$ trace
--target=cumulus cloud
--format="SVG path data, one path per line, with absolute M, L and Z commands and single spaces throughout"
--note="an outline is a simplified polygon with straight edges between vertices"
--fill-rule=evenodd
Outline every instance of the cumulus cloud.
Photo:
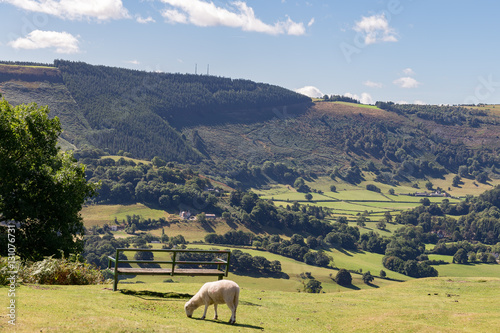
M 151 23 L 155 23 L 156 21 L 150 16 L 146 18 L 141 17 L 143 16 L 137 15 L 136 17 L 136 21 L 139 23 L 144 24 Z
M 366 93 L 362 93 L 360 98 L 357 94 L 353 94 L 348 92 L 343 95 L 360 101 L 360 103 L 365 104 L 373 104 L 373 99 L 370 94 Z
M 8 45 L 16 49 L 26 49 L 30 50 L 48 48 L 56 48 L 55 52 L 58 53 L 70 54 L 79 52 L 78 42 L 78 38 L 66 32 L 44 31 L 38 30 L 34 30 L 25 37 L 21 37 L 8 43 Z
M 383 84 L 379 82 L 375 82 L 367 80 L 363 82 L 363 85 L 373 88 L 382 88 L 383 86 Z
M 130 18 L 128 11 L 124 8 L 121 0 L 2 0 L 2 2 L 7 2 L 19 8 L 30 11 L 43 13 L 56 16 L 65 19 L 76 20 L 80 20 L 84 18 L 94 18 L 100 20 Z
M 403 72 L 405 75 L 409 75 L 410 76 L 415 75 L 415 71 L 414 73 L 413 69 L 409 68 L 405 68 L 404 70 L 403 68 Z
M 361 20 L 356 23 L 353 29 L 358 32 L 364 35 L 364 41 L 366 45 L 382 42 L 396 42 L 398 41 L 396 32 L 393 28 L 389 26 L 388 20 L 386 19 L 385 14 L 380 14 L 367 17 L 363 16 Z
M 398 86 L 404 88 L 417 88 L 421 83 L 411 77 L 401 77 L 401 78 L 394 80 L 393 83 Z
M 216 26 L 225 26 L 235 28 L 240 28 L 245 31 L 250 31 L 270 34 L 273 35 L 283 34 L 294 35 L 304 35 L 306 30 L 303 22 L 296 23 L 288 17 L 285 21 L 279 21 L 272 25 L 263 22 L 255 16 L 254 10 L 242 1 L 233 1 L 227 8 L 217 7 L 212 1 L 208 2 L 200 0 L 160 0 L 170 6 L 161 12 L 162 16 L 170 23 L 175 24 L 175 23 L 192 24 L 203 27 Z M 314 23 L 313 20 L 308 23 Z
M 138 65 L 141 63 L 137 60 L 128 60 L 130 61 L 125 61 L 125 63 L 133 64 L 134 65 Z
M 306 86 L 295 90 L 295 92 L 305 95 L 312 98 L 319 98 L 324 96 L 324 94 L 317 88 L 313 86 Z

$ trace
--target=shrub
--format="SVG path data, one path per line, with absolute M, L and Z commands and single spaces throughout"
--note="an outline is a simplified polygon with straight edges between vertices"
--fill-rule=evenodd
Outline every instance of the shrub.
M 320 293 L 322 289 L 321 282 L 317 280 L 313 279 L 312 279 L 307 282 L 308 283 L 303 283 L 304 285 L 304 291 L 308 293 Z
M 374 279 L 375 278 L 371 275 L 370 271 L 363 273 L 362 278 L 364 283 L 366 284 L 370 284 Z
M 337 274 L 335 278 L 335 280 L 339 285 L 346 286 L 351 285 L 352 281 L 352 277 L 350 273 L 345 269 L 340 269 Z
M 21 267 L 19 271 L 19 279 L 24 283 L 32 283 L 54 285 L 87 285 L 104 283 L 104 277 L 102 272 L 91 265 L 86 263 L 82 263 L 78 261 L 72 261 L 66 258 L 56 259 L 49 257 L 41 261 L 28 263 Z

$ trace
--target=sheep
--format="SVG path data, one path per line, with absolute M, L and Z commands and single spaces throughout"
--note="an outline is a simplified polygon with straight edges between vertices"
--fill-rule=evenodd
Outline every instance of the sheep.
M 184 306 L 187 317 L 191 318 L 194 311 L 200 306 L 205 305 L 204 312 L 201 319 L 205 319 L 208 306 L 214 304 L 215 315 L 214 320 L 218 320 L 217 309 L 217 305 L 226 303 L 232 312 L 232 314 L 229 323 L 233 325 L 236 321 L 236 310 L 238 305 L 240 288 L 236 283 L 230 280 L 220 280 L 218 281 L 205 283 L 200 289 Z

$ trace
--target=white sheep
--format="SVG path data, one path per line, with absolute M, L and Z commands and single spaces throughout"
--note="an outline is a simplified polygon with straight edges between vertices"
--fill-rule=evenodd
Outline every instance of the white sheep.
M 200 289 L 185 305 L 186 314 L 190 319 L 194 311 L 200 306 L 205 305 L 204 312 L 201 319 L 205 319 L 208 306 L 214 304 L 215 315 L 214 319 L 218 319 L 217 310 L 217 305 L 226 303 L 232 312 L 232 315 L 229 321 L 230 324 L 234 324 L 236 320 L 236 310 L 238 305 L 240 288 L 236 283 L 230 280 L 220 280 L 218 281 L 205 283 Z

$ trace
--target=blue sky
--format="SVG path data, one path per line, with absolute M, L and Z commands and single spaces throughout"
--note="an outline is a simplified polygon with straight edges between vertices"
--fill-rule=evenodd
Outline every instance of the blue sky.
M 336 94 L 353 96 L 365 103 L 373 103 L 378 100 L 412 103 L 439 104 L 500 103 L 500 1 L 489 0 L 477 2 L 461 0 L 372 0 L 333 1 L 309 0 L 239 0 L 0 0 L 0 60 L 51 62 L 55 59 L 77 60 L 90 63 L 152 71 L 194 73 L 196 64 L 198 74 L 206 74 L 208 64 L 212 75 L 246 79 L 274 84 L 311 95 Z

